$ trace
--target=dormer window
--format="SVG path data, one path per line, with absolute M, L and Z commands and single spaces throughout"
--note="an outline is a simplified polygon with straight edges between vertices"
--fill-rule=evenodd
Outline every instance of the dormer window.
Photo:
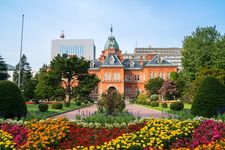
M 91 68 L 94 68 L 95 67 L 95 63 L 93 62 L 91 62 L 90 65 Z
M 158 64 L 162 63 L 162 59 L 159 57 L 158 56 L 157 62 Z
M 135 65 L 134 61 L 130 61 L 130 67 L 134 67 L 134 63 Z
M 115 60 L 113 56 L 111 56 L 110 59 L 110 64 L 114 64 Z

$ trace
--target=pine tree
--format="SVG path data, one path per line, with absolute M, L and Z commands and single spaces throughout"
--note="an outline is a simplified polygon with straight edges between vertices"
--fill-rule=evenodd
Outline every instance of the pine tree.
M 7 72 L 7 66 L 4 61 L 2 57 L 0 55 L 0 80 L 7 80 L 7 79 L 9 76 Z

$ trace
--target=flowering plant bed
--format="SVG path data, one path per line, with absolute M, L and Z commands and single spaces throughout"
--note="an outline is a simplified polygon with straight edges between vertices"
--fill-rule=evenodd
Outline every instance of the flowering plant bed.
M 155 118 L 148 119 L 143 122 L 132 123 L 127 126 L 124 126 L 107 128 L 99 126 L 85 126 L 60 118 L 62 119 L 47 119 L 38 121 L 34 120 L 26 122 L 20 122 L 5 120 L 7 121 L 0 121 L 0 149 L 53 149 L 107 149 L 132 149 L 137 148 L 146 150 L 155 149 L 224 149 L 225 145 L 225 123 L 220 121 L 206 119 L 202 120 L 183 120 L 185 121 L 162 119 L 153 119 Z

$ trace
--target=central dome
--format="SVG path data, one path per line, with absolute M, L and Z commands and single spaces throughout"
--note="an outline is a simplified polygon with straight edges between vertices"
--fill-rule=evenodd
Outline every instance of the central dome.
M 109 36 L 107 42 L 105 43 L 104 50 L 109 49 L 114 49 L 119 50 L 119 46 L 117 42 L 118 41 L 116 41 L 114 36 Z

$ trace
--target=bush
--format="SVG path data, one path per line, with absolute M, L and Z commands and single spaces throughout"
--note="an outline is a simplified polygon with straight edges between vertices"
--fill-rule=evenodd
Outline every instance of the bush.
M 179 111 L 183 110 L 184 106 L 183 102 L 174 102 L 170 104 L 170 109 L 175 111 Z
M 70 103 L 68 102 L 64 102 L 64 107 L 70 107 Z
M 129 147 L 128 150 L 143 150 L 143 148 L 139 145 L 133 145 Z
M 146 100 L 147 102 L 148 96 L 145 94 L 141 94 L 137 97 L 136 102 L 136 103 L 141 104 L 145 104 Z
M 86 100 L 85 99 L 84 104 L 88 104 L 88 100 Z
M 168 107 L 167 103 L 162 103 L 161 106 L 163 108 L 167 108 Z
M 157 94 L 154 94 L 150 96 L 150 100 L 153 101 L 157 101 L 159 97 Z
M 194 116 L 195 115 L 206 117 L 211 117 L 214 115 L 216 115 L 216 111 L 221 108 L 224 107 L 225 107 L 225 88 L 223 84 L 217 79 L 213 77 L 208 76 L 201 82 L 195 96 L 194 97 L 193 103 L 191 108 L 191 112 Z
M 20 90 L 17 85 L 12 82 L 8 81 L 0 81 L 0 117 L 5 118 L 13 118 L 17 117 L 20 118 L 27 115 L 27 109 L 26 104 L 23 98 Z
M 44 112 L 48 111 L 48 104 L 47 104 L 42 103 L 38 105 L 39 110 L 40 112 Z
M 80 101 L 76 101 L 76 105 L 79 106 L 81 106 L 81 102 Z
M 155 101 L 153 101 L 150 103 L 151 107 L 158 107 L 159 106 L 159 102 Z
M 89 99 L 90 104 L 91 103 L 94 103 L 94 100 L 93 99 Z
M 51 106 L 52 109 L 62 109 L 63 107 L 62 103 L 53 103 Z

